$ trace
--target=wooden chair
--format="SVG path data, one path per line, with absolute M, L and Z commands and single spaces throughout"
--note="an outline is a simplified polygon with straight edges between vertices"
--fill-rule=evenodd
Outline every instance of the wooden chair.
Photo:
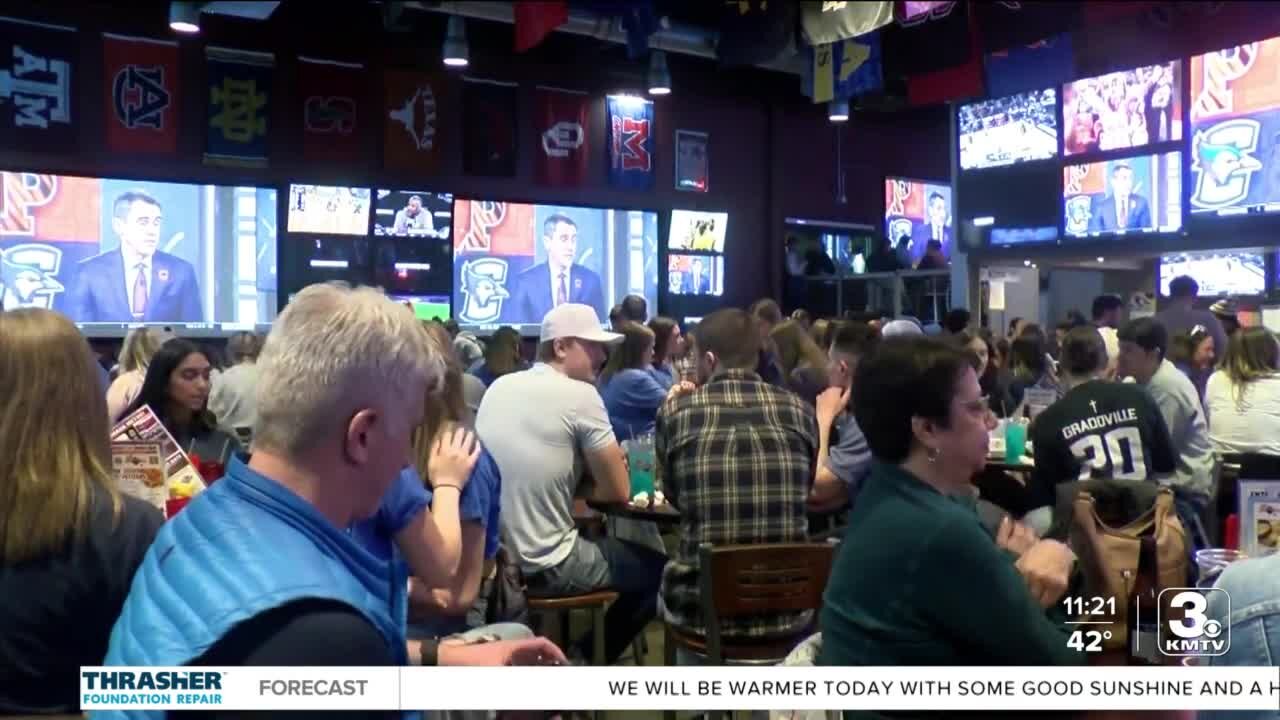
M 831 542 L 712 547 L 706 543 L 699 546 L 701 604 L 706 636 L 691 634 L 667 625 L 667 657 L 672 660 L 677 646 L 704 659 L 707 665 L 770 665 L 780 663 L 798 642 L 812 633 L 808 627 L 794 634 L 755 640 L 723 640 L 720 630 L 721 620 L 784 611 L 819 610 L 837 545 Z
M 585 610 L 591 612 L 593 633 L 592 664 L 599 667 L 606 666 L 605 633 L 605 612 L 609 604 L 617 600 L 619 596 L 617 592 L 606 590 L 601 590 L 578 595 L 555 597 L 527 597 L 528 606 L 530 613 L 555 613 L 558 619 L 561 638 L 561 647 L 567 649 L 569 645 L 569 625 L 570 613 L 575 610 Z

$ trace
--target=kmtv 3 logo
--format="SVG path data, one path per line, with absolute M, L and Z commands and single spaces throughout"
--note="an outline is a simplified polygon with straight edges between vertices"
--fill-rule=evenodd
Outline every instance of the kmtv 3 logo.
M 1225 654 L 1230 647 L 1230 627 L 1228 623 L 1231 613 L 1230 597 L 1225 590 L 1214 588 L 1170 588 L 1161 592 L 1158 599 L 1158 631 L 1157 640 L 1160 653 L 1167 656 L 1183 657 L 1190 656 L 1219 656 Z M 1212 608 L 1213 617 L 1209 616 L 1210 604 Z
M 483 324 L 497 322 L 501 315 L 504 300 L 511 296 L 505 285 L 509 269 L 506 260 L 490 257 L 464 262 L 461 272 L 461 292 L 465 298 L 464 305 L 459 317 L 463 322 Z
M 64 287 L 57 278 L 62 258 L 61 250 L 42 244 L 20 244 L 0 252 L 0 309 L 8 311 L 24 308 L 37 308 L 52 309 L 55 295 L 64 291 Z
M 1253 177 L 1263 166 L 1254 156 L 1257 149 L 1261 130 L 1260 123 L 1255 120 L 1242 118 L 1224 121 L 1196 134 L 1193 140 L 1193 171 L 1196 177 L 1195 188 L 1190 200 L 1193 206 L 1210 210 L 1231 206 L 1242 201 L 1248 196 Z

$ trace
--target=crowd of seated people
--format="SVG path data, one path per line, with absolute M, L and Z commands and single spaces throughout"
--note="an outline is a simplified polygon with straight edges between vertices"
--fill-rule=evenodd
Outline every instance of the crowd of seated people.
M 1235 331 L 1201 399 L 1191 379 L 1170 361 L 1171 334 L 1157 318 L 1123 322 L 1110 299 L 1095 304 L 1094 323 L 1076 322 L 1052 343 L 1034 323 L 1012 322 L 1003 358 L 991 334 L 969 328 L 972 317 L 953 312 L 933 339 L 913 319 L 857 320 L 784 315 L 773 300 L 711 312 L 693 329 L 649 314 L 640 297 L 622 302 L 610 333 L 592 307 L 563 303 L 544 317 L 530 365 L 518 333 L 509 327 L 481 340 L 450 324 L 423 322 L 373 289 L 316 284 L 295 296 L 264 340 L 246 335 L 229 342 L 230 368 L 215 374 L 209 351 L 178 337 L 160 343 L 135 330 L 120 363 L 137 390 L 99 388 L 90 347 L 69 320 L 47 310 L 0 313 L 0 388 L 11 401 L 0 410 L 0 443 L 13 461 L 0 465 L 0 713 L 74 712 L 80 665 L 468 665 L 585 663 L 594 655 L 592 630 L 560 648 L 492 607 L 502 562 L 519 569 L 530 597 L 556 598 L 606 590 L 618 594 L 603 617 L 605 662 L 616 663 L 655 619 L 681 638 L 676 663 L 706 662 L 688 649 L 704 636 L 701 548 L 811 542 L 811 514 L 847 514 L 821 608 L 769 610 L 720 621 L 726 642 L 800 641 L 821 629 L 823 665 L 1069 665 L 1083 661 L 1067 644 L 1061 601 L 1080 560 L 1052 530 L 1055 496 L 1065 484 L 1100 478 L 1171 486 L 1183 521 L 1203 546 L 1217 464 L 1222 453 L 1278 451 L 1280 343 L 1262 327 Z M 120 493 L 112 478 L 107 419 L 149 406 L 185 451 L 225 464 L 225 474 L 166 522 L 157 508 Z M 1026 490 L 1028 509 L 993 525 L 981 514 L 975 479 L 987 466 L 990 433 L 1032 387 L 1058 398 L 1031 425 L 1035 462 Z M 652 434 L 655 482 L 679 517 L 673 542 L 662 548 L 584 529 L 579 500 L 607 509 L 632 500 L 631 472 L 621 443 Z M 1130 418 L 1120 429 L 1138 439 L 1128 452 L 1113 457 L 1103 436 L 1066 437 L 1065 429 L 1107 412 Z M 1265 598 L 1263 573 L 1246 567 L 1223 574 L 1246 597 Z M 232 430 L 251 424 L 252 446 L 241 446 Z M 132 395 L 119 413 L 108 413 L 107 399 Z M 1116 330 L 1113 355 L 1103 328 Z

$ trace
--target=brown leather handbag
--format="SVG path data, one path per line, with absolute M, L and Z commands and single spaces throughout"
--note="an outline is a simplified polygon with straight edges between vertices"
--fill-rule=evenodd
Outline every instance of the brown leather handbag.
M 1167 588 L 1185 586 L 1188 575 L 1188 538 L 1174 508 L 1174 496 L 1169 488 L 1159 488 L 1147 511 L 1135 519 L 1126 518 L 1118 523 L 1115 515 L 1102 508 L 1092 492 L 1078 491 L 1073 503 L 1071 545 L 1078 557 L 1084 576 L 1084 597 L 1115 598 L 1115 616 L 1092 616 L 1091 620 L 1112 622 L 1110 638 L 1103 642 L 1106 649 L 1127 648 L 1130 611 L 1136 597 L 1154 597 Z M 1112 493 L 1125 493 L 1128 489 L 1116 483 L 1107 488 Z M 1155 611 L 1155 606 L 1141 608 Z

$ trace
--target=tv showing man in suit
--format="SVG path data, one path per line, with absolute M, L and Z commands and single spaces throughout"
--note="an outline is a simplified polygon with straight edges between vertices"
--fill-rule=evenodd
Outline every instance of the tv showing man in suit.
M 944 248 L 951 248 L 951 228 L 949 224 L 949 204 L 942 194 L 936 191 L 928 193 L 926 223 L 914 225 L 912 232 L 912 240 L 913 258 L 915 248 L 922 248 L 921 255 L 925 253 L 929 241 L 936 241 Z
M 1110 194 L 1096 205 L 1090 220 L 1090 232 L 1112 232 L 1146 228 L 1151 226 L 1151 215 L 1149 206 L 1145 197 L 1135 191 L 1133 168 L 1120 162 L 1112 166 L 1110 176 Z
M 937 241 L 942 246 L 942 253 L 945 258 L 950 258 L 952 250 L 951 203 L 952 194 L 950 186 L 944 184 L 899 177 L 886 177 L 885 182 L 885 233 L 897 246 L 899 263 L 913 268 L 925 256 L 929 241 Z M 901 241 L 906 238 L 905 246 Z
M 566 303 L 586 304 L 596 309 L 599 316 L 607 312 L 600 278 L 596 273 L 577 262 L 578 227 L 568 216 L 557 214 L 549 217 L 543 222 L 541 241 L 546 251 L 546 261 L 535 265 L 516 276 L 511 298 L 507 305 L 508 317 L 511 322 L 526 322 L 532 318 L 541 318 L 552 309 Z
M 705 295 L 720 296 L 723 291 L 723 256 L 715 255 L 695 255 L 673 254 L 668 257 L 668 278 L 679 278 L 669 283 L 669 290 L 672 294 L 683 295 Z
M 651 308 L 657 305 L 657 214 L 645 211 L 538 205 L 493 201 L 456 199 L 453 214 L 454 274 L 454 303 L 460 325 L 488 329 L 500 324 L 515 326 L 524 333 L 536 330 L 546 312 L 563 303 L 586 304 L 596 309 L 600 317 L 606 317 L 610 307 L 631 293 L 645 298 Z
M 129 190 L 116 197 L 112 205 L 111 226 L 120 246 L 82 262 L 69 295 L 69 315 L 83 323 L 115 322 L 152 322 L 195 323 L 204 322 L 197 273 L 189 262 L 159 249 L 164 217 L 160 201 L 143 190 Z

